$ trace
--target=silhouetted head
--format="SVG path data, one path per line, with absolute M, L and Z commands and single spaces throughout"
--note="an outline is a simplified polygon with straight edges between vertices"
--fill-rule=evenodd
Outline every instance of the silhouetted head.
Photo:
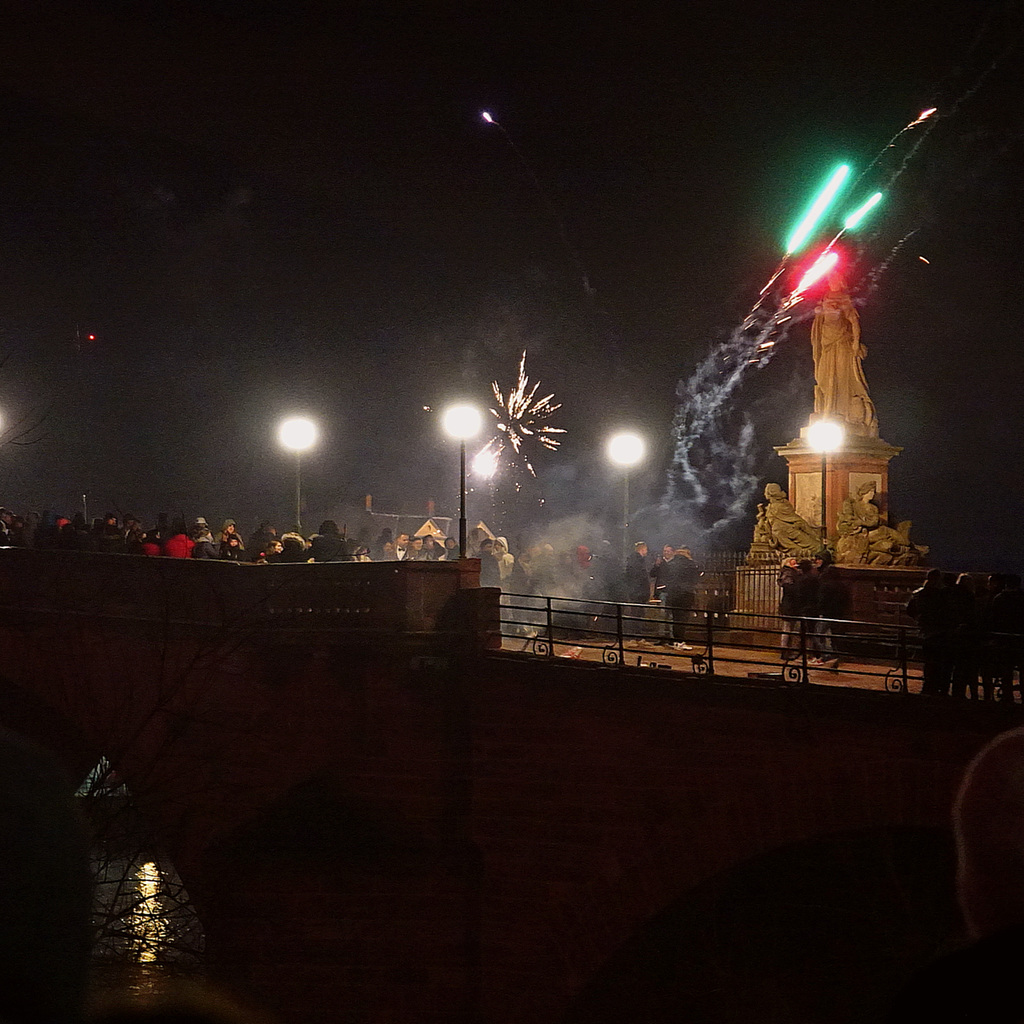
M 975 758 L 967 769 L 955 803 L 953 820 L 958 856 L 957 888 L 959 901 L 969 929 L 976 939 L 1010 927 L 1024 925 L 1024 729 L 1019 728 L 996 737 Z

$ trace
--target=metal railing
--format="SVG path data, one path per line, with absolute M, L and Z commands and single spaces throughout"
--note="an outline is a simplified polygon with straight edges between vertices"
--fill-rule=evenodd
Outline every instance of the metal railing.
M 787 685 L 806 685 L 818 682 L 909 693 L 911 681 L 921 676 L 921 647 L 913 629 L 889 624 L 812 618 L 786 618 L 710 608 L 671 609 L 656 602 L 637 604 L 592 601 L 533 595 L 502 594 L 501 627 L 503 650 L 545 658 L 563 657 L 601 661 L 604 665 L 683 670 L 694 676 L 744 678 Z

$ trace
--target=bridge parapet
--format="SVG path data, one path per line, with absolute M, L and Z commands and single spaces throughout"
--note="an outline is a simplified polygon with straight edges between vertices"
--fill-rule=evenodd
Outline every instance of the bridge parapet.
M 386 637 L 448 635 L 476 638 L 478 646 L 500 645 L 497 589 L 479 588 L 479 559 L 452 562 L 292 563 L 271 565 L 0 547 L 0 606 L 7 615 L 53 615 L 138 621 L 185 628 L 259 625 L 278 633 L 322 631 Z

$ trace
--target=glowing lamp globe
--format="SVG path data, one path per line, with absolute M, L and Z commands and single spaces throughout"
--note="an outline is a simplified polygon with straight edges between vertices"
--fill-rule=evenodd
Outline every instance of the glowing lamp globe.
M 807 437 L 808 442 L 813 449 L 822 453 L 832 452 L 840 448 L 844 442 L 845 430 L 840 423 L 830 420 L 819 420 L 811 424 L 808 430 Z
M 471 405 L 458 405 L 447 408 L 443 416 L 443 427 L 447 434 L 455 439 L 464 440 L 470 439 L 478 435 L 482 427 L 482 415 L 476 407 Z
M 625 467 L 630 467 L 641 461 L 645 453 L 645 445 L 643 439 L 633 433 L 623 433 L 613 436 L 608 443 L 607 450 L 608 457 L 614 464 Z
M 278 437 L 282 446 L 296 452 L 301 452 L 307 450 L 315 444 L 318 436 L 317 426 L 310 420 L 302 417 L 296 417 L 285 420 L 280 426 Z

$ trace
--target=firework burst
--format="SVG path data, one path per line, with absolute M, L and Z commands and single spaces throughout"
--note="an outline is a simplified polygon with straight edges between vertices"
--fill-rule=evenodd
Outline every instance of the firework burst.
M 550 450 L 556 450 L 562 441 L 555 436 L 566 433 L 565 429 L 550 425 L 547 421 L 561 408 L 561 403 L 553 404 L 553 393 L 537 399 L 540 382 L 531 383 L 525 368 L 526 354 L 524 350 L 520 361 L 516 383 L 504 395 L 497 381 L 491 383 L 496 406 L 489 409 L 496 420 L 494 435 L 476 458 L 490 459 L 495 466 L 505 454 L 512 466 L 521 466 L 536 478 L 536 472 L 532 463 L 531 448 L 534 444 Z

